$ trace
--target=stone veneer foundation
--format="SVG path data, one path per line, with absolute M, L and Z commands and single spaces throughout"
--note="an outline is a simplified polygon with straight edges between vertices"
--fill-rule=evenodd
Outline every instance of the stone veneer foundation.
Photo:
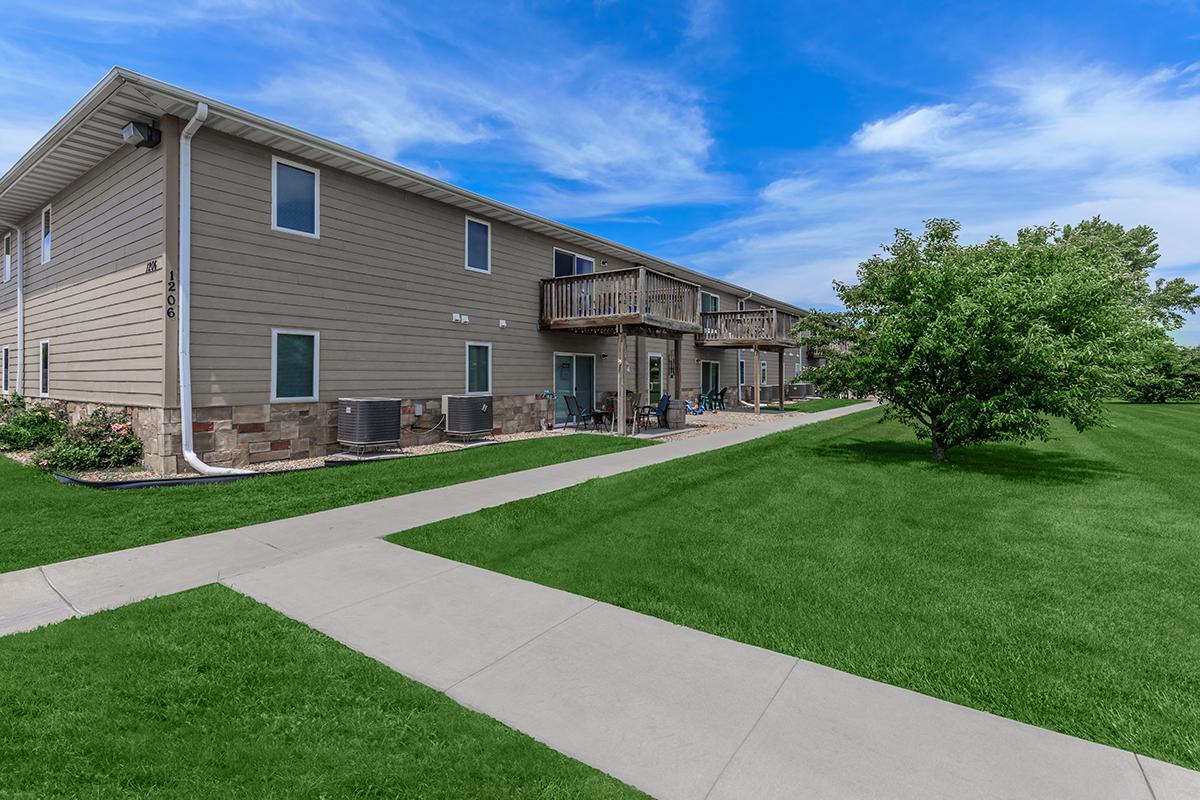
M 238 467 L 278 460 L 322 457 L 342 451 L 337 439 L 338 407 L 336 401 L 205 407 L 193 408 L 193 446 L 201 459 L 212 466 Z M 98 408 L 127 413 L 144 445 L 142 466 L 162 474 L 193 472 L 182 456 L 182 428 L 180 408 L 163 409 L 70 401 L 64 403 L 70 422 L 76 423 Z M 553 424 L 552 401 L 539 395 L 495 396 L 493 433 L 512 433 L 537 430 Z M 406 400 L 402 408 L 402 426 L 428 428 L 437 425 L 441 414 L 441 397 L 424 400 Z M 404 445 L 432 443 L 444 438 L 444 428 L 431 433 L 406 434 Z M 27 398 L 31 403 L 52 404 L 54 399 Z M 416 416 L 416 405 L 422 405 L 422 415 Z

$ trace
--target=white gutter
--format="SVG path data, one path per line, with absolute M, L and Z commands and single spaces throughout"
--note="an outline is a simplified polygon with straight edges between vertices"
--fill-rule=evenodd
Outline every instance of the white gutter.
M 191 161 L 192 139 L 208 117 L 209 109 L 207 104 L 199 101 L 194 115 L 181 132 L 179 154 L 179 192 L 178 323 L 179 367 L 182 443 L 184 460 L 197 471 L 205 475 L 231 475 L 250 474 L 249 470 L 212 466 L 202 461 L 193 450 L 192 389 L 190 358 L 190 301 L 192 178 Z

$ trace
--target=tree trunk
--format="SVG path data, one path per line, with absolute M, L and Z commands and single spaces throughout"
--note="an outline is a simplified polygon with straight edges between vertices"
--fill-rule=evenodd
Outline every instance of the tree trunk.
M 930 428 L 932 447 L 932 458 L 936 461 L 941 461 L 945 459 L 947 446 L 943 434 L 943 430 L 939 419 L 936 415 L 930 414 Z

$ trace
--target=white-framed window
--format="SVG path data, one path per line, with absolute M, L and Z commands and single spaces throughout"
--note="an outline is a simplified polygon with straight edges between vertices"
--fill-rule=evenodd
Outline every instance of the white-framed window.
M 49 379 L 50 375 L 49 370 L 49 340 L 42 340 L 39 344 L 39 394 L 44 397 L 49 395 Z
M 465 265 L 466 269 L 478 272 L 491 273 L 491 230 L 490 223 L 467 216 L 465 224 Z
M 737 299 L 737 311 L 744 311 L 746 306 L 745 305 L 745 299 Z
M 48 205 L 42 210 L 41 221 L 41 239 L 40 262 L 43 265 L 50 263 L 52 252 L 52 207 Z
M 794 373 L 795 377 L 800 377 L 802 370 L 802 365 L 798 359 L 794 364 Z
M 553 252 L 554 264 L 554 277 L 561 277 L 575 275 L 590 274 L 595 271 L 595 259 L 556 247 Z
M 746 363 L 745 359 L 739 358 L 738 363 L 738 380 L 739 386 L 746 385 Z
M 0 379 L 0 390 L 4 394 L 10 393 L 10 350 L 9 346 L 4 346 L 2 350 L 2 365 L 3 373 Z
M 11 280 L 12 268 L 12 234 L 6 234 L 3 240 L 3 281 L 7 282 Z
M 319 395 L 319 368 L 320 332 L 314 330 L 272 329 L 271 374 L 270 402 L 316 402 Z
M 718 295 L 702 291 L 700 295 L 701 299 L 701 311 L 705 313 L 716 312 L 720 312 L 720 299 Z
M 280 231 L 315 238 L 320 238 L 320 170 L 272 156 L 272 230 Z
M 492 380 L 492 344 L 487 342 L 475 342 L 467 341 L 465 345 L 465 377 L 466 393 L 471 394 L 491 394 Z
M 720 363 L 715 361 L 701 361 L 701 389 L 702 393 L 707 394 L 720 388 Z

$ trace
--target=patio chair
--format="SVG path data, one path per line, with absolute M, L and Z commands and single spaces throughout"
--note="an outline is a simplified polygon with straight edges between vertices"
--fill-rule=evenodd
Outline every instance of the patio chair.
M 650 405 L 642 406 L 639 410 L 639 425 L 653 417 L 659 427 L 667 427 L 665 423 L 666 420 L 665 415 L 670 403 L 670 396 L 664 393 L 660 396 L 660 400 L 657 405 Z
M 564 395 L 564 400 L 567 406 L 568 414 L 577 431 L 581 423 L 595 427 L 592 409 L 583 410 L 576 396 L 572 395 Z
M 728 387 L 724 387 L 719 392 L 716 399 L 716 407 L 724 411 L 726 408 L 725 400 Z

